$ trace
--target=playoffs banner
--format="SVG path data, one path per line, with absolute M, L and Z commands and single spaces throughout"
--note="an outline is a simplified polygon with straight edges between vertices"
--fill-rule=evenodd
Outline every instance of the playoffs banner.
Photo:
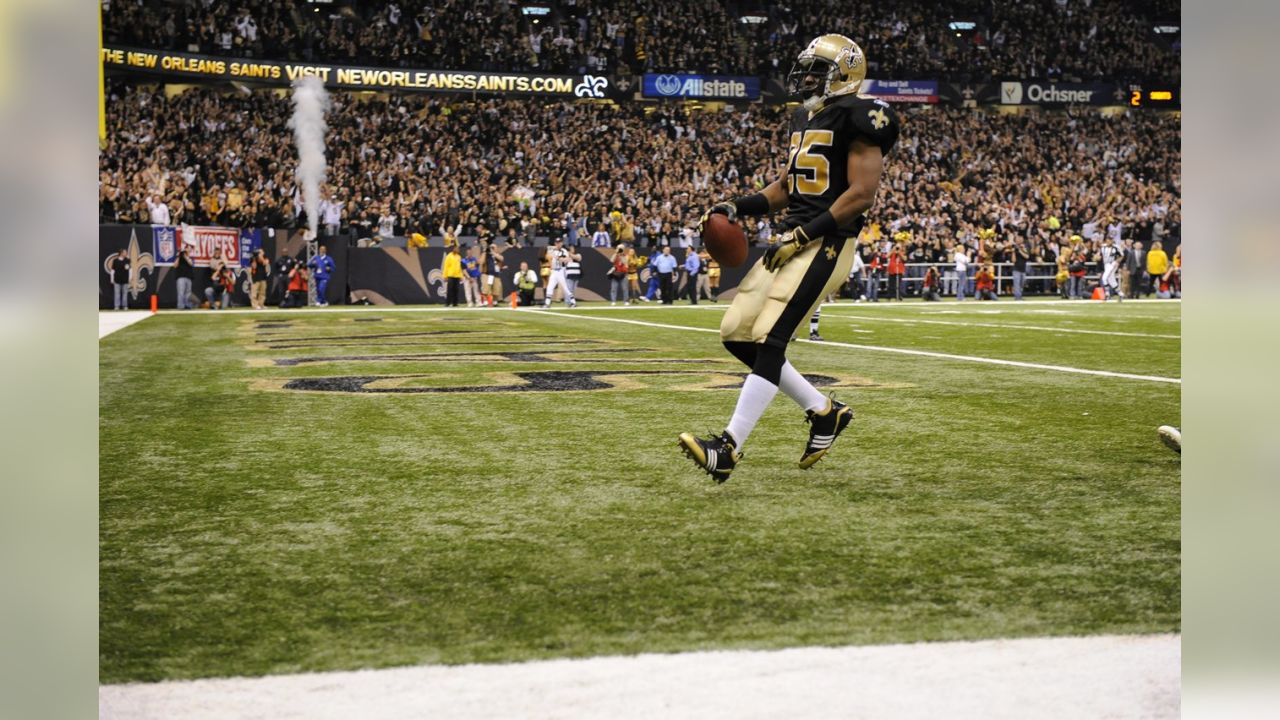
M 211 267 L 215 260 L 221 260 L 233 267 L 247 267 L 254 252 L 262 247 L 262 231 L 257 229 L 234 230 L 229 228 L 184 226 L 178 228 L 166 226 L 152 226 L 152 254 L 156 266 L 165 267 L 175 265 L 179 250 L 185 246 L 196 267 Z
M 240 267 L 247 262 L 247 257 L 242 264 L 241 232 L 235 228 L 184 226 L 177 229 L 177 238 L 181 246 L 187 250 L 195 267 L 212 267 L 216 261 L 221 261 L 232 267 Z

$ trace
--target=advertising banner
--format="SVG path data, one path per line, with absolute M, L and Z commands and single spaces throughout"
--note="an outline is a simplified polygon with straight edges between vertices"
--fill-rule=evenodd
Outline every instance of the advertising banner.
M 239 261 L 241 267 L 248 267 L 255 251 L 262 247 L 262 235 L 261 230 L 255 229 L 241 229 L 239 236 Z
M 939 85 L 937 81 L 931 80 L 880 80 L 868 79 L 863 82 L 858 94 L 868 95 L 889 102 L 939 103 Z
M 760 96 L 760 81 L 759 77 L 680 74 L 644 74 L 642 85 L 642 96 L 650 98 L 678 98 L 724 100 L 757 100 Z
M 178 251 L 175 228 L 168 226 L 152 226 L 152 251 L 156 266 L 173 266 L 176 260 Z
M 183 226 L 177 229 L 177 239 L 188 251 L 195 267 L 211 267 L 215 261 L 222 261 L 233 267 L 241 267 L 240 231 L 234 228 Z
M 327 87 L 357 90 L 392 90 L 434 92 L 462 92 L 501 95 L 509 94 L 588 98 L 604 98 L 608 96 L 609 82 L 605 77 L 589 75 L 573 76 L 534 74 L 433 70 L 429 69 L 364 67 L 219 57 L 176 52 L 115 47 L 104 47 L 100 56 L 105 69 L 119 69 L 167 75 L 179 83 L 202 79 L 229 80 L 285 86 L 302 77 L 319 76 Z
M 1115 105 L 1127 102 L 1128 94 L 1116 86 L 1103 83 L 1079 83 L 1051 82 L 1035 80 L 1001 81 L 998 85 L 987 87 L 980 95 L 979 102 L 989 103 L 993 102 L 1006 105 L 1059 105 L 1068 104 Z M 999 94 L 993 99 L 991 90 L 996 90 Z

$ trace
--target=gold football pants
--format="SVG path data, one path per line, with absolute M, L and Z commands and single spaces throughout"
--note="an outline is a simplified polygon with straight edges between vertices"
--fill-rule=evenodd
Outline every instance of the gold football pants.
M 852 267 L 857 243 L 843 238 L 832 238 L 812 242 L 794 256 L 776 272 L 767 271 L 758 259 L 739 286 L 736 296 L 723 318 L 720 330 L 721 340 L 763 343 L 785 348 L 801 324 L 808 319 L 821 301 L 845 282 Z

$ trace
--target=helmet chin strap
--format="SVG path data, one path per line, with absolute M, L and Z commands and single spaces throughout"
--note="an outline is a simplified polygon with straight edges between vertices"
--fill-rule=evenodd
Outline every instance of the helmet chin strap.
M 812 95 L 804 100 L 802 105 L 806 110 L 813 111 L 817 109 L 830 95 L 830 88 L 831 84 L 830 71 L 828 71 L 828 76 L 823 80 L 822 93 Z

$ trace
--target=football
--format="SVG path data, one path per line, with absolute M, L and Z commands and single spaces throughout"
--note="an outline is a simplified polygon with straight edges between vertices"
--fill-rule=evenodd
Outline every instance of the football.
M 747 244 L 745 234 L 740 225 L 719 213 L 713 213 L 706 221 L 702 238 L 704 244 L 711 256 L 724 267 L 738 267 L 747 260 Z

